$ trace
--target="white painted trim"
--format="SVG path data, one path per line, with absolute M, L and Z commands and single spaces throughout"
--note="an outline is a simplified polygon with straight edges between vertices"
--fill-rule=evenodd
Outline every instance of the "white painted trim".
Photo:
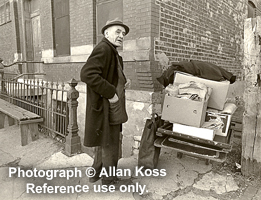
M 123 49 L 124 50 L 119 52 L 122 57 L 123 57 L 123 61 L 130 61 L 128 62 L 137 61 L 149 61 L 150 59 L 151 43 L 151 37 L 143 37 L 145 38 L 141 38 L 133 40 L 128 40 L 124 41 Z M 86 62 L 86 61 L 91 53 L 95 45 L 84 45 L 80 46 L 77 46 L 71 47 L 71 55 L 69 56 L 64 56 L 54 57 L 54 51 L 53 49 L 43 50 L 42 53 L 42 58 L 41 60 L 45 63 L 57 63 L 82 62 Z
M 92 51 L 94 47 L 94 45 L 81 45 L 83 46 L 79 46 L 71 47 L 71 55 L 80 55 L 91 54 Z
M 47 50 L 42 50 L 42 58 L 50 58 L 54 56 L 54 52 L 53 49 L 49 49 Z
M 45 63 L 66 63 L 77 62 L 82 63 L 86 62 L 86 61 L 88 58 L 90 54 L 87 54 L 83 55 L 79 55 L 71 56 L 55 57 L 43 57 L 41 60 Z

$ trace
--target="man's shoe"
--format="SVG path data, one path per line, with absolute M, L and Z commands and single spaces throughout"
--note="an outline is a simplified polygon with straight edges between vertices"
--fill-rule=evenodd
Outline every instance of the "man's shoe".
M 98 181 L 98 180 L 102 178 L 99 176 L 93 176 L 95 177 L 90 177 L 89 180 L 90 183 L 94 183 Z

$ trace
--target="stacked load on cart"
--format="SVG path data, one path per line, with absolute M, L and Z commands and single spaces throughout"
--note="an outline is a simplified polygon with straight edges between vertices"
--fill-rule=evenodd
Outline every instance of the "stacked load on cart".
M 173 123 L 173 131 L 205 139 L 213 140 L 216 134 L 218 135 L 226 137 L 228 132 L 228 128 L 230 124 L 232 115 L 236 109 L 236 105 L 232 103 L 226 103 L 227 95 L 230 83 L 229 81 L 214 81 L 201 78 L 178 72 L 177 72 L 174 79 L 174 83 L 169 85 L 165 88 L 166 93 L 163 105 L 162 115 L 162 119 Z
M 230 138 L 232 131 L 230 127 L 231 117 L 237 108 L 235 104 L 227 101 L 227 97 L 230 84 L 234 83 L 237 77 L 220 67 L 210 63 L 199 61 L 192 61 L 188 62 L 184 61 L 179 63 L 172 64 L 168 69 L 163 72 L 162 76 L 156 79 L 165 87 L 165 95 L 162 112 L 162 118 L 165 122 L 163 126 L 157 129 L 157 138 L 154 143 L 155 146 L 169 148 L 176 150 L 179 157 L 183 154 L 199 157 L 209 160 L 213 160 L 221 162 L 225 161 L 227 153 L 231 151 L 232 147 L 230 143 Z

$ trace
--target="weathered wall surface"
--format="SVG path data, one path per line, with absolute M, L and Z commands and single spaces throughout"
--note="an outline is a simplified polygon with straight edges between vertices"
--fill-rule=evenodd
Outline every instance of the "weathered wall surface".
M 244 63 L 245 85 L 244 95 L 245 109 L 243 117 L 242 147 L 242 173 L 247 176 L 254 175 L 261 177 L 261 114 L 260 116 L 261 110 L 260 104 L 261 94 L 261 58 L 260 54 L 261 48 L 261 25 L 261 16 L 256 17 L 258 18 L 248 19 L 245 22 L 245 28 Z

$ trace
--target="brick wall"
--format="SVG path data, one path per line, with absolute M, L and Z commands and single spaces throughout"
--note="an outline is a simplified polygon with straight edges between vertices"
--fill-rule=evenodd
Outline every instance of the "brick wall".
M 15 57 L 15 53 L 17 53 L 17 47 L 16 38 L 15 25 L 13 11 L 13 4 L 11 1 L 10 6 L 10 16 L 11 20 L 6 23 L 0 25 L 0 57 L 4 60 L 3 63 L 7 65 L 8 65 L 14 62 Z M 14 66 L 4 69 L 9 72 L 12 71 L 17 71 L 16 66 Z M 0 0 L 0 6 L 4 4 L 7 1 L 3 0 Z
M 0 57 L 4 59 L 3 63 L 6 65 L 9 65 L 13 63 L 18 57 L 17 42 L 17 36 L 15 30 L 14 9 L 14 5 L 12 0 L 10 3 L 10 21 L 0 25 L 0 42 L 1 46 L 0 51 Z M 5 72 L 12 73 L 18 73 L 18 68 L 17 64 L 7 68 L 5 68 Z M 0 0 L 0 6 L 2 6 L 2 5 L 7 2 L 4 0 Z M 18 9 L 19 14 L 19 4 L 17 5 Z M 21 28 L 21 24 L 17 24 L 20 25 Z
M 84 63 L 63 63 L 61 64 L 44 64 L 44 73 L 47 75 L 45 76 L 47 80 L 52 81 L 66 82 L 73 78 L 77 80 L 80 80 L 79 74 L 80 76 L 80 71 Z
M 150 36 L 151 32 L 151 5 L 153 1 L 151 0 L 145 0 L 141 1 L 133 0 L 123 0 L 123 20 L 130 28 L 130 33 L 126 38 L 126 40 L 133 39 L 135 39 L 139 37 L 146 37 Z
M 124 22 L 130 26 L 130 34 L 126 37 L 126 41 L 149 36 L 152 42 L 149 51 L 150 56 L 148 61 L 132 60 L 125 62 L 126 76 L 133 80 L 132 89 L 151 90 L 157 91 L 161 89 L 156 79 L 167 66 L 172 62 L 176 62 L 186 60 L 188 61 L 192 59 L 210 62 L 218 65 L 235 74 L 239 80 L 243 80 L 242 70 L 243 68 L 242 62 L 243 56 L 243 24 L 244 20 L 247 16 L 247 5 L 248 1 L 244 0 L 217 1 L 199 0 L 178 0 L 174 1 L 168 0 L 153 0 L 137 1 L 132 0 L 128 1 L 124 1 Z M 259 8 L 257 1 L 257 13 Z M 133 47 L 133 52 L 137 51 Z
M 123 51 L 124 54 L 123 57 L 125 61 L 124 68 L 126 76 L 132 80 L 131 89 L 139 90 L 154 91 L 160 90 L 161 88 L 155 77 L 157 77 L 161 74 L 161 70 L 158 66 L 157 62 L 154 61 L 154 37 L 158 35 L 159 29 L 159 6 L 155 4 L 155 0 L 146 0 L 142 1 L 132 0 L 123 0 L 123 22 L 127 24 L 130 28 L 130 33 L 125 37 L 125 41 Z M 137 54 L 131 58 L 131 55 Z
M 95 36 L 94 34 L 95 28 L 93 25 L 93 19 L 94 13 L 93 5 L 92 1 L 80 0 L 73 0 L 75 1 L 70 1 L 70 24 L 71 42 L 71 46 L 80 46 L 86 44 L 93 44 L 93 40 Z
M 3 58 L 5 64 L 6 63 L 12 63 L 12 62 L 14 58 L 14 54 L 16 51 L 16 39 L 15 41 L 16 36 L 14 30 L 12 21 L 5 24 L 1 25 L 0 26 L 0 38 L 1 44 L 0 57 Z M 13 20 L 12 18 L 11 20 Z
M 127 78 L 131 80 L 131 88 L 137 90 L 141 89 L 144 90 L 152 91 L 154 90 L 154 86 L 152 76 L 151 70 L 152 62 L 148 61 L 144 61 L 142 62 L 126 62 L 124 65 L 124 72 Z
M 243 22 L 246 17 L 247 7 L 247 1 L 243 0 L 233 0 L 227 1 L 223 0 L 219 1 L 199 0 L 178 0 L 176 1 L 156 0 L 156 4 L 160 6 L 160 29 L 158 38 L 155 41 L 155 58 L 158 60 L 157 56 L 163 53 L 169 58 L 170 62 L 186 60 L 188 61 L 192 59 L 206 61 L 214 63 L 232 72 L 240 78 L 242 78 L 243 40 Z

